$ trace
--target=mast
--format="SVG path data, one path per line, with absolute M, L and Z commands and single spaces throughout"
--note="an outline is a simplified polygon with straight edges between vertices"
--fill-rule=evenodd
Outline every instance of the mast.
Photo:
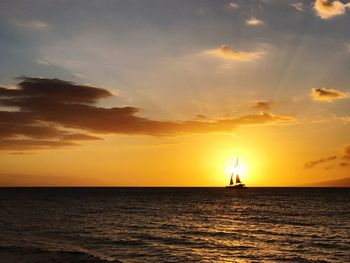
M 236 173 L 235 184 L 240 184 L 241 183 L 238 173 Z M 237 156 L 236 162 L 234 168 L 236 169 L 238 166 L 238 158 Z

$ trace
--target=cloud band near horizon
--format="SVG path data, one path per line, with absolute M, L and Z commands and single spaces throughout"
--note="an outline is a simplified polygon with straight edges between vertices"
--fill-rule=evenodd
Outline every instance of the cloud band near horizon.
M 164 120 L 155 120 L 138 116 L 140 109 L 132 106 L 107 108 L 95 106 L 100 99 L 112 96 L 106 89 L 83 85 L 57 79 L 22 77 L 16 88 L 6 88 L 0 87 L 0 105 L 6 109 L 0 111 L 0 145 L 2 150 L 18 150 L 73 146 L 77 145 L 78 141 L 102 139 L 94 134 L 115 134 L 138 135 L 167 136 L 201 133 L 209 133 L 232 132 L 240 125 L 286 124 L 292 123 L 296 120 L 293 116 L 277 115 L 265 112 L 254 115 L 248 115 L 236 118 L 216 119 L 198 119 L 182 121 Z

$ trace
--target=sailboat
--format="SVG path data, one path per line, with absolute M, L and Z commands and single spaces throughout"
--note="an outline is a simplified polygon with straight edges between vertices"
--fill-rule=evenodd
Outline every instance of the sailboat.
M 226 188 L 233 189 L 240 189 L 247 188 L 241 181 L 239 177 L 238 173 L 236 173 L 236 176 L 234 171 L 236 171 L 238 166 L 238 159 L 237 157 L 236 163 L 234 167 L 234 170 L 231 175 L 230 180 L 230 185 L 228 186 L 226 186 Z M 235 183 L 234 180 L 234 176 L 235 178 Z

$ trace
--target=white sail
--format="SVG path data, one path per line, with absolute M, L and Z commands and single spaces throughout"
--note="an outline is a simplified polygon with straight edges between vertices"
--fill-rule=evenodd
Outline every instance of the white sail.
M 246 188 L 245 184 L 241 182 L 237 169 L 238 171 L 238 157 L 234 166 L 233 171 L 230 178 L 230 185 L 228 186 L 226 186 L 226 188 L 233 189 L 239 189 Z

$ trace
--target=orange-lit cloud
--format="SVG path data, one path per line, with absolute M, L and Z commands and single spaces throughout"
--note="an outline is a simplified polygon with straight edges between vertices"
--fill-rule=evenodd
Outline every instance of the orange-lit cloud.
M 185 121 L 160 121 L 138 116 L 139 109 L 134 107 L 126 107 L 102 108 L 95 105 L 98 99 L 111 95 L 107 90 L 94 87 L 81 85 L 56 79 L 31 78 L 23 77 L 16 89 L 0 88 L 0 106 L 13 107 L 20 109 L 16 111 L 0 111 L 0 149 L 26 149 L 60 147 L 77 145 L 75 141 L 88 140 L 97 140 L 101 138 L 90 135 L 90 133 L 166 136 L 184 134 L 220 132 L 231 132 L 241 125 L 284 124 L 296 121 L 293 116 L 276 115 L 264 112 L 258 115 L 249 115 L 237 118 L 217 119 L 210 119 L 204 118 Z
M 328 19 L 337 16 L 342 15 L 346 13 L 346 8 L 350 8 L 350 3 L 345 4 L 340 1 L 336 0 L 316 0 L 314 4 L 314 8 L 316 11 L 317 15 L 323 19 Z
M 246 20 L 246 24 L 250 26 L 256 26 L 263 25 L 263 21 L 260 20 L 254 17 L 252 17 Z
M 233 49 L 226 45 L 222 45 L 222 46 L 216 49 L 211 50 L 207 51 L 207 54 L 218 57 L 223 59 L 230 60 L 239 61 L 243 61 L 247 62 L 256 60 L 260 58 L 264 53 L 264 52 L 260 50 L 254 51 L 237 51 Z
M 333 89 L 319 88 L 313 88 L 311 92 L 312 98 L 315 100 L 320 101 L 324 101 L 331 102 L 334 100 L 348 98 L 350 97 L 350 95 L 348 92 L 344 92 Z
M 341 120 L 346 123 L 350 123 L 350 116 L 344 116 L 339 118 L 341 119 Z
M 266 111 L 270 110 L 273 103 L 274 102 L 264 101 L 256 101 L 253 103 L 253 107 L 262 111 Z

